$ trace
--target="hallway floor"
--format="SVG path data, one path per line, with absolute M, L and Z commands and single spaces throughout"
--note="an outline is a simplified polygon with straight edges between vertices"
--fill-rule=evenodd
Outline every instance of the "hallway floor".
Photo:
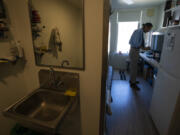
M 113 80 L 112 85 L 112 89 L 113 103 L 111 104 L 112 110 L 112 116 L 107 116 L 107 130 L 108 134 L 106 135 L 158 135 L 158 134 L 149 116 L 148 112 L 149 106 L 150 108 L 150 103 L 152 96 L 152 87 L 142 78 L 138 78 L 138 81 L 140 81 L 139 87 L 141 88 L 141 91 L 136 92 L 131 89 L 129 85 L 128 79 L 127 77 L 127 81 L 119 80 Z M 117 73 L 115 73 L 115 77 L 116 76 L 120 75 Z

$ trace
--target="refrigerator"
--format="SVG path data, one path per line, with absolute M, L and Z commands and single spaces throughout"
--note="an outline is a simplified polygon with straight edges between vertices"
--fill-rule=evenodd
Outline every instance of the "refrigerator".
M 157 79 L 154 86 L 152 100 L 150 108 L 150 114 L 155 125 L 160 135 L 180 135 L 180 27 L 176 27 L 172 28 L 167 28 L 165 32 L 165 36 L 164 40 L 162 53 L 161 56 L 161 60 L 159 65 Z

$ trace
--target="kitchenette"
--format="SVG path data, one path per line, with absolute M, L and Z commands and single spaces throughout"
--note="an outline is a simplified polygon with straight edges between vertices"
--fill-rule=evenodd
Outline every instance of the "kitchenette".
M 140 58 L 141 71 L 143 72 L 144 79 L 149 80 L 150 78 L 150 81 L 151 85 L 153 81 L 157 78 L 157 74 L 158 70 L 160 64 L 159 64 L 161 59 L 162 49 L 163 49 L 164 37 L 165 36 L 163 32 L 154 32 L 151 34 L 151 38 L 150 42 L 151 41 L 148 46 L 150 46 L 149 49 L 150 50 L 141 50 L 139 54 Z
M 118 130 L 120 133 L 124 131 L 124 134 L 145 135 L 180 135 L 180 76 L 180 45 L 179 47 L 180 41 L 180 0 L 166 0 L 164 3 L 157 7 L 149 8 L 135 8 L 130 10 L 128 5 L 126 10 L 119 10 L 111 15 L 110 22 L 110 47 L 109 61 L 109 65 L 113 71 L 112 80 L 107 82 L 112 82 L 112 89 L 110 89 L 113 101 L 111 100 L 112 113 L 108 114 L 107 123 L 107 127 L 112 132 Z M 153 26 L 150 32 L 143 27 L 150 22 Z M 139 115 L 137 110 L 141 110 L 141 108 L 135 108 L 142 105 L 145 112 Z M 143 31 L 145 44 L 141 42 L 141 28 Z M 133 71 L 138 71 L 138 76 L 134 80 Z M 148 114 L 147 119 L 151 119 L 146 123 L 144 114 Z M 156 133 L 155 133 L 149 129 L 154 129 Z M 113 120 L 109 118 L 113 116 Z M 128 104 L 132 101 L 132 104 Z M 109 109 L 109 103 L 107 108 Z

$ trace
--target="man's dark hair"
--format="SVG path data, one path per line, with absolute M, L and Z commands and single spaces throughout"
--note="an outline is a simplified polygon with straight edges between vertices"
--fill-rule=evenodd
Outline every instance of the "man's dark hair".
M 153 24 L 151 23 L 147 23 L 143 24 L 143 27 L 146 27 L 144 26 L 149 27 L 153 27 Z

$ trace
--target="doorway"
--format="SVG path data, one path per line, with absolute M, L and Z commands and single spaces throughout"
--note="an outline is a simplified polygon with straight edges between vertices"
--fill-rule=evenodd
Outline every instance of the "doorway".
M 144 65 L 140 64 L 144 62 L 140 58 L 138 62 L 139 72 L 137 79 L 139 84 L 137 85 L 140 87 L 140 91 L 136 91 L 132 89 L 129 82 L 130 78 L 129 70 L 128 66 L 130 62 L 129 58 L 129 54 L 130 48 L 129 41 L 134 31 L 138 29 L 139 25 L 141 22 L 137 20 L 127 20 L 123 21 L 121 17 L 121 21 L 117 19 L 115 23 L 113 19 L 111 25 L 112 29 L 109 33 L 111 39 L 115 39 L 117 35 L 117 43 L 111 41 L 110 48 L 111 48 L 108 61 L 107 79 L 106 86 L 106 98 L 105 131 L 106 135 L 120 135 L 118 134 L 129 135 L 158 135 L 158 133 L 152 122 L 148 111 L 150 107 L 150 104 L 152 96 L 152 91 L 153 93 L 152 87 L 147 80 L 142 71 L 141 68 L 145 69 Z M 115 32 L 112 35 L 111 32 Z M 117 28 L 116 30 L 113 28 Z

